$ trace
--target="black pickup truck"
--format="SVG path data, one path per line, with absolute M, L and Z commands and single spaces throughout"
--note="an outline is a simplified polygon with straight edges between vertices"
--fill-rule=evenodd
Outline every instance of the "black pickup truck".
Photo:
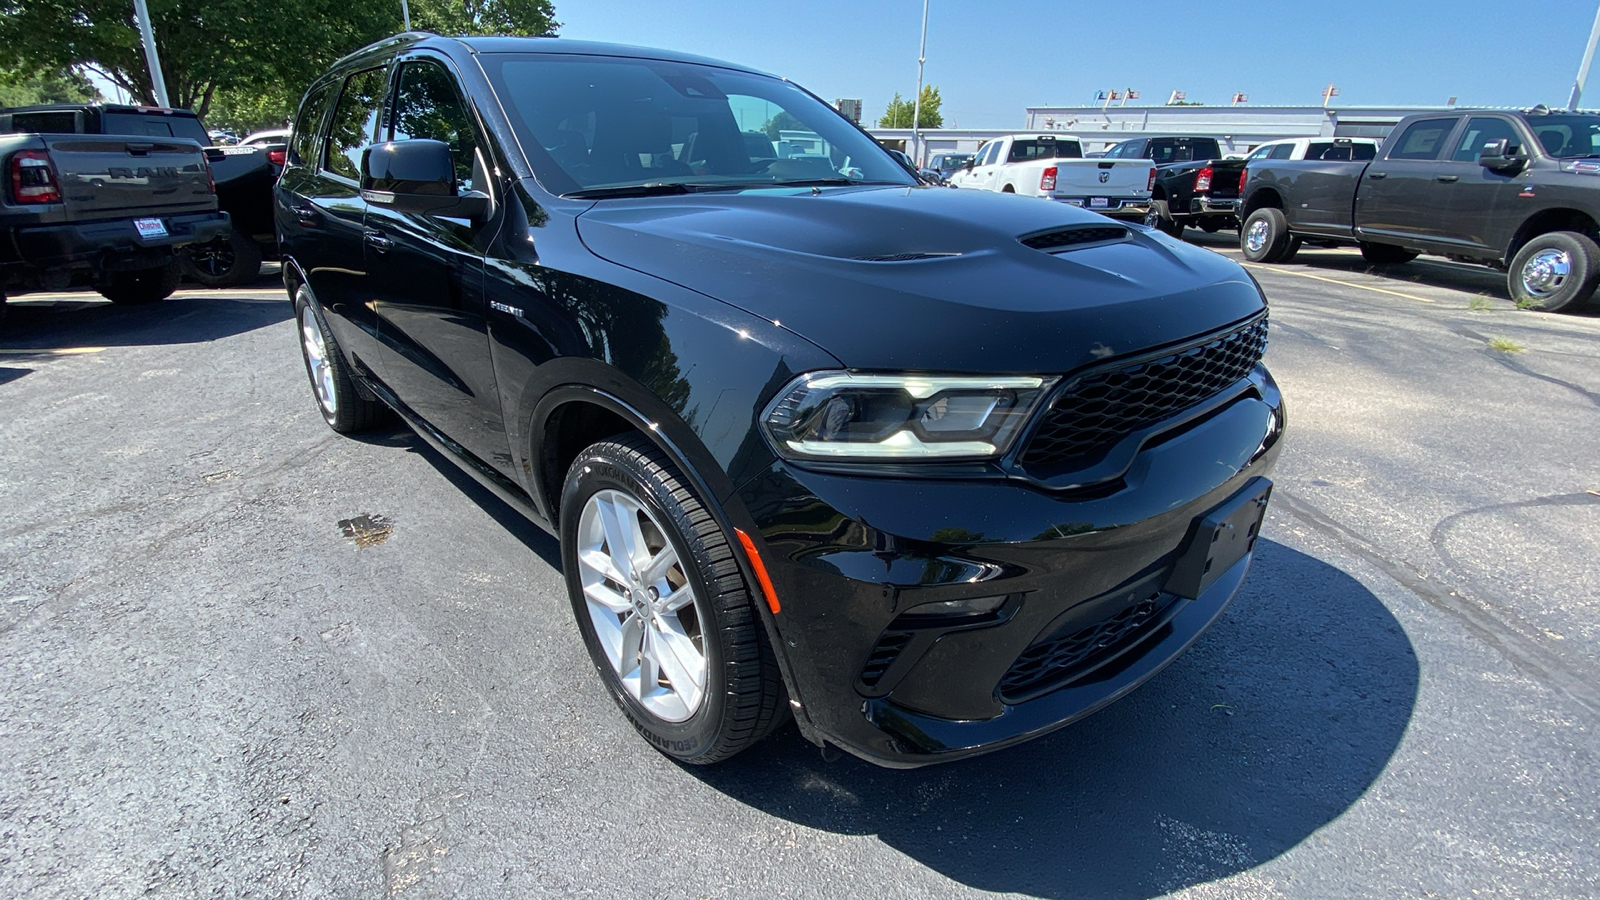
M 192 140 L 68 134 L 0 134 L 0 165 L 4 170 L 4 190 L 0 192 L 0 317 L 4 314 L 5 293 L 34 289 L 60 289 L 86 283 L 114 302 L 139 303 L 164 299 L 179 283 L 174 249 L 227 235 L 230 217 L 220 211 L 201 147 Z
M 1552 311 L 1576 309 L 1590 300 L 1600 274 L 1600 115 L 1552 112 L 1540 107 L 1525 111 L 1471 111 L 1419 114 L 1400 121 L 1373 162 L 1251 160 L 1243 187 L 1241 248 L 1247 260 L 1280 263 L 1294 256 L 1304 239 L 1358 245 L 1366 260 L 1376 265 L 1401 265 L 1423 252 L 1505 269 L 1511 298 L 1519 304 Z
M 257 277 L 262 260 L 279 258 L 272 218 L 272 189 L 286 157 L 284 144 L 213 146 L 207 130 L 192 110 L 118 105 L 84 104 L 37 106 L 0 110 L 0 132 L 72 133 L 106 135 L 133 135 L 193 139 L 203 147 L 214 178 L 219 208 L 230 214 L 234 229 L 225 236 L 186 248 L 179 258 L 186 277 L 208 287 L 228 287 Z
M 1236 225 L 1239 177 L 1245 166 L 1244 161 L 1224 159 L 1216 138 L 1194 136 L 1155 136 L 1136 138 L 1118 143 L 1107 151 L 1104 159 L 1149 159 L 1156 164 L 1156 175 L 1151 185 L 1151 204 L 1144 223 L 1175 237 L 1180 236 L 1185 226 L 1197 227 L 1209 233 Z

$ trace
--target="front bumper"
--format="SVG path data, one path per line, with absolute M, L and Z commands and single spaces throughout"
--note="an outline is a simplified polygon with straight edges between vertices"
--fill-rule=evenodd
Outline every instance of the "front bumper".
M 1174 594 L 1175 572 L 1205 514 L 1264 486 L 1282 445 L 1282 399 L 1263 368 L 1256 369 L 1253 390 L 1205 420 L 1151 438 L 1111 488 L 1063 493 L 1005 476 L 960 480 L 878 478 L 811 471 L 780 462 L 737 492 L 764 540 L 762 552 L 783 610 L 772 618 L 795 700 L 810 734 L 883 766 L 911 767 L 974 755 L 1027 740 L 1081 718 L 1128 693 L 1182 653 L 1218 616 L 1242 583 L 1252 554 L 1244 553 L 1188 597 Z M 921 604 L 994 597 L 994 611 L 962 618 L 906 616 Z M 1075 655 L 1050 654 L 1076 645 Z
M 168 233 L 165 237 L 141 238 L 132 217 L 81 223 L 26 225 L 13 229 L 13 246 L 7 249 L 5 262 L 29 267 L 46 268 L 83 264 L 110 269 L 122 268 L 132 260 L 136 269 L 148 261 L 170 256 L 174 248 L 226 236 L 231 228 L 228 213 L 213 211 L 159 216 Z

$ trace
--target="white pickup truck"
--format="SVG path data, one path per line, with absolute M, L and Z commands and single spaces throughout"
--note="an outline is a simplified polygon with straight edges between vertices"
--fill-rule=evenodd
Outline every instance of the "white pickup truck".
M 1148 211 L 1155 170 L 1147 159 L 1083 159 L 1081 139 L 1070 135 L 1044 134 L 1019 134 L 994 138 L 981 146 L 970 166 L 949 176 L 951 187 L 977 189 L 1039 197 L 1078 206 L 1118 218 L 1142 220 Z

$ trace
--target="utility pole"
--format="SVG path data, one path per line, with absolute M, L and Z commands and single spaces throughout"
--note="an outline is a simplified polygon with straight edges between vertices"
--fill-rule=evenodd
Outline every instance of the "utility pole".
M 922 166 L 922 64 L 928 61 L 928 0 L 922 0 L 922 49 L 917 52 L 917 99 L 911 106 L 911 162 L 918 166 Z
M 158 56 L 146 0 L 133 0 L 155 98 L 158 104 L 163 107 L 170 107 L 170 104 Z
M 1569 99 L 1568 110 L 1576 110 L 1580 101 L 1596 50 L 1597 45 L 1600 41 L 1600 9 L 1597 9 L 1596 17 L 1581 65 Z
M 403 30 L 407 32 L 411 30 L 409 15 L 408 0 L 401 0 L 403 19 Z

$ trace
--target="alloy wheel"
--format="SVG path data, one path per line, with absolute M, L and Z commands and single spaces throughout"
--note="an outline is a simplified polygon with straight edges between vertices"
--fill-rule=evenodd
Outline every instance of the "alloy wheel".
M 1264 220 L 1258 219 L 1249 226 L 1246 235 L 1246 243 L 1248 250 L 1252 253 L 1260 253 L 1268 242 L 1269 224 Z
M 301 340 L 312 382 L 318 401 L 329 416 L 336 416 L 338 412 L 333 370 L 328 355 L 326 344 L 313 309 L 308 303 L 302 309 L 300 320 Z

